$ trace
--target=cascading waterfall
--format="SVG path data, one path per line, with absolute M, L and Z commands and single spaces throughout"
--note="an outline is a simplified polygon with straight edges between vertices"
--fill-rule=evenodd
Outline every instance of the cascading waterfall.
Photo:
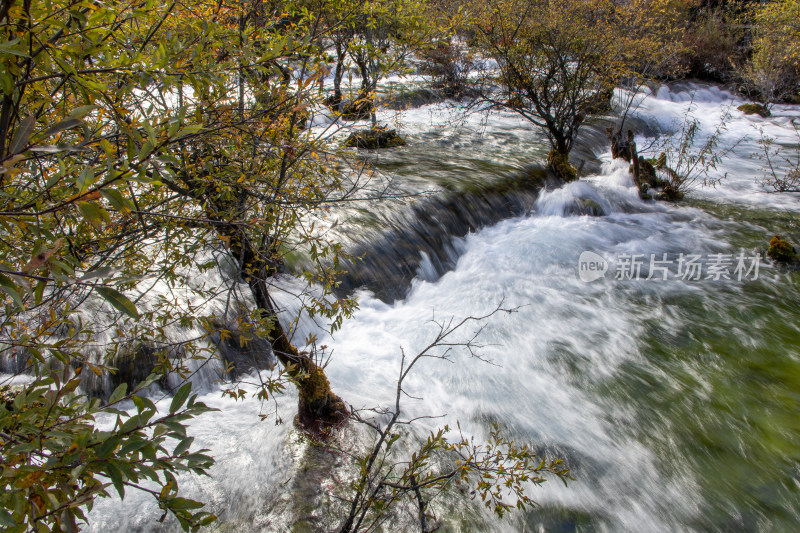
M 792 217 L 800 208 L 795 195 L 769 195 L 758 187 L 759 163 L 747 156 L 758 151 L 759 127 L 781 142 L 791 143 L 791 119 L 800 117 L 798 107 L 775 106 L 772 119 L 746 117 L 733 108 L 721 145 L 740 145 L 716 170 L 729 176 L 715 189 L 700 189 L 679 205 L 640 201 L 625 162 L 611 161 L 606 151 L 603 120 L 587 126 L 586 137 L 597 157 L 587 164 L 582 180 L 560 187 L 540 180 L 535 187 L 494 187 L 508 176 L 520 175 L 545 152 L 535 131 L 515 117 L 501 112 L 467 120 L 467 128 L 454 133 L 445 126 L 456 111 L 444 104 L 430 104 L 398 115 L 408 147 L 378 157 L 377 162 L 423 189 L 445 186 L 452 192 L 391 215 L 392 225 L 363 228 L 354 245 L 375 257 L 367 290 L 355 281 L 347 289 L 357 289 L 361 309 L 332 336 L 311 320 L 300 321 L 295 339 L 314 333 L 334 354 L 327 371 L 335 391 L 356 408 L 387 404 L 392 400 L 401 347 L 411 354 L 431 339 L 434 318 L 483 314 L 501 302 L 518 311 L 491 316 L 481 334 L 484 362 L 460 354 L 454 364 L 428 360 L 409 378 L 408 393 L 421 399 L 404 403 L 408 416 L 443 415 L 441 419 L 421 423 L 420 432 L 458 421 L 466 433 L 482 439 L 494 422 L 515 438 L 565 458 L 577 480 L 565 487 L 555 481 L 531 490 L 541 508 L 498 521 L 465 496 L 432 504 L 448 531 L 787 531 L 800 520 L 798 457 L 797 391 L 800 384 L 800 303 L 793 276 L 762 261 L 757 279 L 647 280 L 647 263 L 639 279 L 616 279 L 621 257 L 696 254 L 707 260 L 713 254 L 756 254 L 774 232 L 796 230 Z M 194 420 L 189 427 L 198 447 L 208 447 L 217 461 L 210 478 L 180 477 L 187 496 L 208 502 L 225 531 L 283 531 L 303 513 L 323 513 L 329 479 L 322 477 L 315 495 L 323 510 L 298 509 L 296 494 L 308 448 L 290 427 L 296 398 L 290 389 L 274 405 L 285 423 L 259 422 L 260 403 L 252 397 L 238 402 L 220 397 L 218 385 L 207 384 L 202 401 L 221 410 Z M 676 85 L 647 94 L 632 117 L 640 147 L 657 131 L 669 131 L 692 105 L 704 131 L 713 130 L 733 95 L 712 86 Z M 98 500 L 89 518 L 93 531 L 176 530 L 175 523 L 157 524 L 158 510 L 145 494 L 129 493 L 124 504 L 115 498 Z M 609 261 L 609 272 L 588 283 L 578 277 L 578 257 L 587 250 Z M 289 311 L 300 309 L 290 292 L 276 296 Z M 402 265 L 398 272 L 380 276 L 381 264 Z M 298 282 L 286 275 L 281 282 L 292 288 Z M 786 213 L 764 212 L 766 205 Z

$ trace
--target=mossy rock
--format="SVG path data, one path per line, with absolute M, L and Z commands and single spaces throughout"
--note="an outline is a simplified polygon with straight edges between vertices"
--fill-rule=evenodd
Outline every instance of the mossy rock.
M 563 181 L 568 182 L 575 181 L 578 177 L 578 173 L 576 167 L 569 162 L 569 154 L 553 150 L 547 155 L 547 166 L 555 172 Z
M 644 188 L 645 191 L 649 188 L 662 185 L 656 175 L 656 168 L 647 160 L 640 156 L 639 157 L 639 171 L 638 180 L 636 184 L 640 189 Z M 629 168 L 629 172 L 633 174 L 633 164 Z
M 639 155 L 639 178 L 636 184 L 641 198 L 646 200 L 653 199 L 663 201 L 678 201 L 683 199 L 684 195 L 683 191 L 673 185 L 673 181 L 678 181 L 675 171 L 666 166 L 666 154 L 662 152 L 658 158 L 645 158 Z M 663 177 L 664 173 L 672 179 L 660 178 L 658 170 Z
M 771 112 L 766 105 L 754 103 L 749 103 L 738 106 L 737 109 L 747 115 L 751 115 L 756 114 L 764 118 L 771 116 Z
M 770 241 L 769 247 L 766 252 L 768 257 L 774 261 L 780 263 L 791 263 L 797 260 L 797 253 L 792 245 L 787 241 L 782 239 L 780 235 L 774 235 Z
M 366 149 L 375 149 L 390 148 L 404 146 L 406 143 L 394 129 L 390 130 L 385 128 L 371 128 L 373 129 L 362 130 L 351 133 L 343 145 L 346 147 L 352 147 Z
M 656 200 L 669 201 L 678 201 L 684 198 L 684 193 L 670 184 L 666 184 L 662 189 L 656 196 Z
M 599 203 L 592 199 L 583 199 L 577 201 L 577 204 L 573 210 L 571 210 L 573 213 L 582 216 L 593 216 L 597 217 L 606 215 L 605 211 Z

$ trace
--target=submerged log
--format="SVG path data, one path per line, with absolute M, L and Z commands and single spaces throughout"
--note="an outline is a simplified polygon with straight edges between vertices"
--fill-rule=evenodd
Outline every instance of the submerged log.
M 674 184 L 680 181 L 675 171 L 666 166 L 666 155 L 662 153 L 658 159 L 647 159 L 639 155 L 632 130 L 628 130 L 625 138 L 622 137 L 621 132 L 608 127 L 606 131 L 607 137 L 611 143 L 612 157 L 623 159 L 631 163 L 630 170 L 641 199 L 653 199 L 673 201 L 681 199 L 684 194 Z M 658 176 L 658 170 L 667 175 L 669 179 L 663 179 Z

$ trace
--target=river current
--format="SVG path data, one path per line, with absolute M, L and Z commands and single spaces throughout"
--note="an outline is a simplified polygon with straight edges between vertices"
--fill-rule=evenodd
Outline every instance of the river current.
M 517 311 L 492 315 L 483 323 L 481 360 L 457 353 L 453 363 L 428 359 L 409 379 L 404 407 L 410 416 L 443 415 L 417 424 L 417 436 L 447 423 L 481 439 L 495 423 L 510 435 L 552 455 L 564 457 L 575 479 L 565 486 L 555 479 L 529 492 L 541 507 L 498 520 L 468 497 L 456 495 L 432 502 L 443 531 L 598 531 L 621 532 L 714 531 L 792 531 L 800 521 L 800 295 L 797 274 L 774 266 L 762 256 L 773 233 L 800 242 L 799 195 L 767 193 L 759 183 L 763 164 L 757 158 L 762 131 L 791 155 L 798 142 L 791 121 L 800 118 L 798 106 L 775 106 L 772 117 L 745 116 L 735 108 L 744 101 L 717 86 L 685 83 L 643 91 L 634 113 L 639 147 L 648 145 L 648 136 L 678 131 L 688 109 L 700 123 L 699 143 L 725 119 L 718 147 L 731 149 L 711 174 L 724 179 L 715 187 L 699 187 L 678 204 L 640 201 L 626 163 L 611 160 L 602 124 L 587 126 L 593 159 L 578 182 L 538 191 L 506 216 L 447 239 L 437 250 L 420 245 L 398 298 L 359 288 L 359 310 L 332 336 L 312 321 L 300 321 L 296 339 L 313 333 L 333 351 L 327 370 L 334 390 L 356 408 L 388 404 L 393 398 L 402 349 L 411 354 L 429 342 L 436 330 L 432 320 L 482 315 L 500 304 Z M 301 516 L 310 515 L 325 532 L 328 478 L 321 476 L 316 510 L 297 507 L 309 448 L 290 425 L 296 397 L 290 389 L 276 404 L 284 424 L 258 420 L 259 404 L 254 398 L 238 402 L 220 397 L 220 385 L 207 381 L 201 400 L 221 410 L 192 421 L 189 432 L 218 460 L 209 478 L 181 477 L 187 495 L 207 502 L 220 519 L 220 531 L 285 531 Z M 464 190 L 523 171 L 545 155 L 545 143 L 532 126 L 509 112 L 466 115 L 458 104 L 438 102 L 397 112 L 383 109 L 378 119 L 399 129 L 408 145 L 372 156 L 375 164 L 420 191 Z M 93 531 L 177 529 L 177 524 L 155 522 L 160 513 L 148 496 L 131 493 L 123 503 L 113 498 L 98 501 L 89 517 Z M 383 231 L 380 216 L 401 225 L 407 205 L 372 218 L 362 243 Z M 341 221 L 342 233 L 356 231 L 368 214 L 356 210 L 353 219 Z M 584 251 L 602 271 L 595 280 L 579 268 Z M 689 256 L 699 268 L 699 275 L 685 275 Z M 281 302 L 290 309 L 300 305 L 285 293 Z M 298 289 L 299 282 L 287 276 L 282 283 Z

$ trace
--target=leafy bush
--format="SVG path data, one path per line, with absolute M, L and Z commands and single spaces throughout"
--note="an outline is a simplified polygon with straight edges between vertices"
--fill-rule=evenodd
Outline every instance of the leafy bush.
M 740 70 L 745 92 L 765 103 L 783 100 L 797 100 L 800 95 L 800 0 L 781 0 L 775 2 L 761 3 L 754 6 L 752 14 L 753 30 L 752 56 Z

